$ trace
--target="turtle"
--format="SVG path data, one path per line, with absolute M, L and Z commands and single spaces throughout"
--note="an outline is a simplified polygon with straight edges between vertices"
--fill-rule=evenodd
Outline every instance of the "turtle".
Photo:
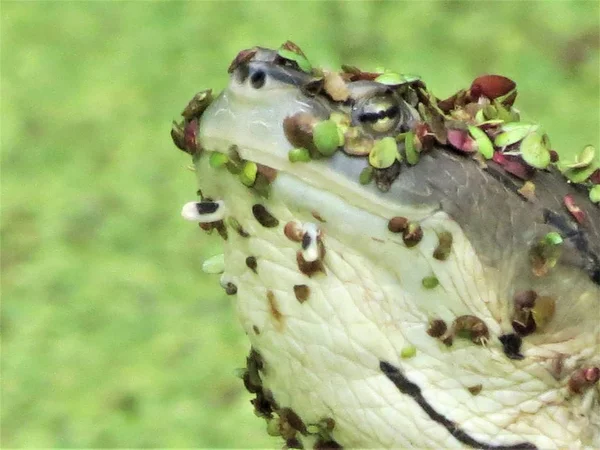
M 228 294 L 236 296 L 237 315 L 252 347 L 242 377 L 257 415 L 265 419 L 268 433 L 282 437 L 287 448 L 443 448 L 528 449 L 600 447 L 600 198 L 600 155 L 591 145 L 573 160 L 560 159 L 540 125 L 522 120 L 515 106 L 516 82 L 499 75 L 483 75 L 448 99 L 437 98 L 420 78 L 383 69 L 371 72 L 347 65 L 337 71 L 314 67 L 300 48 L 288 41 L 276 50 L 256 46 L 239 52 L 229 67 L 229 84 L 216 98 L 209 89 L 195 94 L 170 132 L 176 146 L 191 156 L 198 179 L 198 198 L 185 204 L 181 214 L 208 232 L 216 230 L 223 239 L 224 255 L 205 263 L 206 271 L 222 273 L 220 283 Z

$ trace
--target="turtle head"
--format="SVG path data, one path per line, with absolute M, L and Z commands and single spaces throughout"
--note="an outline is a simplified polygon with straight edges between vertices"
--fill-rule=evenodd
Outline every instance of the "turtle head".
M 230 79 L 225 89 L 213 100 L 210 90 L 199 93 L 182 114 L 187 120 L 175 130 L 174 138 L 179 132 L 180 148 L 197 154 L 208 153 L 213 165 L 226 164 L 234 172 L 241 172 L 245 162 L 293 175 L 318 188 L 335 192 L 347 200 L 352 199 L 364 205 L 402 201 L 402 196 L 392 188 L 400 172 L 401 163 L 407 156 L 403 138 L 414 126 L 419 116 L 412 105 L 416 104 L 416 78 L 408 78 L 388 73 L 368 73 L 346 66 L 342 72 L 332 72 L 312 68 L 299 48 L 284 46 L 278 51 L 256 47 L 239 53 L 229 67 Z M 255 175 L 254 166 L 250 164 L 245 175 L 247 184 L 253 184 Z M 185 135 L 193 137 L 186 143 Z

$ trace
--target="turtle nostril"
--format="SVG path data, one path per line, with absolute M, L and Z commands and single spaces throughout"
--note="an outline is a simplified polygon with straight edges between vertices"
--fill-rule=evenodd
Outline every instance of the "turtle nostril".
M 258 71 L 253 72 L 251 76 L 250 77 L 250 82 L 253 88 L 258 89 L 262 87 L 265 84 L 266 76 L 265 72 L 261 70 L 256 70 Z

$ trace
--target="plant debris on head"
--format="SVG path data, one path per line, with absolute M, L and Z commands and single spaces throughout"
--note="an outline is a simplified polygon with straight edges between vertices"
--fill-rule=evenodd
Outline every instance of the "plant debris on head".
M 302 74 L 307 81 L 298 88 L 307 95 L 324 97 L 339 108 L 323 121 L 305 112 L 288 117 L 283 124 L 287 138 L 295 148 L 288 155 L 292 163 L 307 163 L 314 159 L 328 158 L 340 150 L 351 156 L 365 158 L 367 166 L 360 176 L 360 184 L 375 182 L 380 190 L 387 191 L 404 168 L 418 164 L 421 153 L 426 152 L 436 144 L 446 149 L 480 161 L 487 160 L 518 179 L 530 181 L 538 170 L 547 170 L 555 166 L 570 182 L 584 185 L 590 192 L 590 200 L 600 203 L 600 153 L 592 146 L 587 146 L 571 161 L 562 160 L 551 146 L 548 136 L 539 125 L 521 121 L 519 112 L 514 106 L 517 96 L 517 86 L 514 81 L 501 75 L 489 74 L 476 77 L 469 86 L 442 100 L 433 94 L 419 78 L 386 70 L 365 71 L 353 66 L 343 66 L 339 72 L 314 67 L 298 45 L 287 40 L 276 52 L 257 47 L 240 51 L 228 68 L 229 73 L 254 61 L 261 61 Z M 172 137 L 177 147 L 195 156 L 203 150 L 196 141 L 200 116 L 212 100 L 210 89 L 196 94 L 182 113 L 184 120 L 173 125 Z M 225 155 L 217 155 L 213 162 L 215 168 L 226 164 L 239 175 L 242 183 L 265 193 L 269 183 L 252 162 L 239 161 L 235 169 Z M 382 90 L 372 103 L 361 105 L 362 114 L 358 120 L 351 114 L 357 107 L 351 93 L 353 84 L 358 81 Z M 529 183 L 527 193 L 533 192 L 535 185 Z

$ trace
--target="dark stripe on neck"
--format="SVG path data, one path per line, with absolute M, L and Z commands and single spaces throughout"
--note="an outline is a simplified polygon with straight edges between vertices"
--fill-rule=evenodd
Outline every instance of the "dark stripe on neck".
M 481 442 L 473 438 L 458 427 L 456 423 L 450 420 L 433 409 L 433 408 L 425 399 L 422 394 L 419 386 L 409 381 L 399 369 L 392 365 L 384 361 L 380 361 L 380 368 L 384 374 L 388 377 L 401 392 L 410 396 L 423 410 L 428 415 L 430 419 L 441 425 L 455 438 L 462 443 L 470 447 L 486 450 L 534 450 L 538 448 L 533 444 L 524 442 L 511 445 L 493 445 Z

